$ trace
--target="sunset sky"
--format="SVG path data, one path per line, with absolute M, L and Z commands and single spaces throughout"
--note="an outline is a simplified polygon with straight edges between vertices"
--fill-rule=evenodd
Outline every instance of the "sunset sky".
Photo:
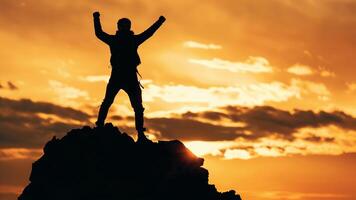
M 43 145 L 55 135 L 60 138 L 73 128 L 94 124 L 110 73 L 109 48 L 94 36 L 92 13 L 99 10 L 104 31 L 115 34 L 117 20 L 123 16 L 132 19 L 132 28 L 135 33 L 141 33 L 162 15 L 168 19 L 154 36 L 141 45 L 139 51 L 142 63 L 139 67 L 144 87 L 143 97 L 148 135 L 153 141 L 179 139 L 196 154 L 205 158 L 205 167 L 209 169 L 211 182 L 221 191 L 233 189 L 240 193 L 243 199 L 258 200 L 349 200 L 356 199 L 356 53 L 356 0 L 208 0 L 204 1 L 140 0 L 35 0 L 0 0 L 0 27 L 0 200 L 14 200 L 28 182 L 32 162 L 41 156 Z M 133 111 L 127 96 L 123 91 L 117 97 L 109 113 L 108 121 L 135 137 Z

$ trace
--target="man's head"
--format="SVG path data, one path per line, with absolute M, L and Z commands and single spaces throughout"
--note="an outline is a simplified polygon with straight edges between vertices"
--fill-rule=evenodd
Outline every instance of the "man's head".
M 131 27 L 131 21 L 127 18 L 122 18 L 118 20 L 117 25 L 119 31 L 130 31 Z

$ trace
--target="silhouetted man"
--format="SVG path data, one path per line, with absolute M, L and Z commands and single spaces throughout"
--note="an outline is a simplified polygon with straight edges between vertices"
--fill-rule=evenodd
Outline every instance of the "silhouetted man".
M 104 32 L 102 29 L 100 21 L 100 12 L 93 12 L 94 21 L 95 35 L 110 47 L 111 56 L 110 61 L 112 68 L 111 76 L 107 85 L 105 96 L 100 108 L 96 124 L 98 127 L 103 126 L 109 109 L 120 89 L 124 90 L 128 95 L 132 106 L 135 112 L 135 124 L 138 135 L 138 141 L 143 142 L 148 141 L 144 133 L 145 130 L 144 125 L 144 108 L 142 104 L 142 93 L 137 76 L 137 66 L 141 63 L 140 58 L 137 52 L 139 45 L 152 36 L 156 30 L 160 27 L 165 20 L 164 16 L 160 16 L 156 22 L 146 30 L 138 35 L 134 35 L 133 31 L 131 31 L 131 21 L 125 17 L 117 21 L 117 27 L 118 29 L 115 35 L 110 35 Z

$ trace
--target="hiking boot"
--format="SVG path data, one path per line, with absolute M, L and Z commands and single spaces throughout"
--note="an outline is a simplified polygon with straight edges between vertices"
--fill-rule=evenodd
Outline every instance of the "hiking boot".
M 142 144 L 147 144 L 154 143 L 145 136 L 139 136 L 137 140 L 137 143 Z
M 137 143 L 145 144 L 150 143 L 152 143 L 152 141 L 147 138 L 144 133 L 144 131 L 148 130 L 145 128 L 140 129 L 142 130 L 138 130 L 138 136 Z

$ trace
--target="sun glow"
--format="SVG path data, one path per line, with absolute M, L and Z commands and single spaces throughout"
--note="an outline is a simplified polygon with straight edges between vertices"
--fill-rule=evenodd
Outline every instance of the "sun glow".
M 221 150 L 233 145 L 233 142 L 214 142 L 196 141 L 190 141 L 188 142 L 184 142 L 185 146 L 191 150 L 195 155 L 200 156 L 210 155 L 217 156 L 222 155 L 223 153 Z

